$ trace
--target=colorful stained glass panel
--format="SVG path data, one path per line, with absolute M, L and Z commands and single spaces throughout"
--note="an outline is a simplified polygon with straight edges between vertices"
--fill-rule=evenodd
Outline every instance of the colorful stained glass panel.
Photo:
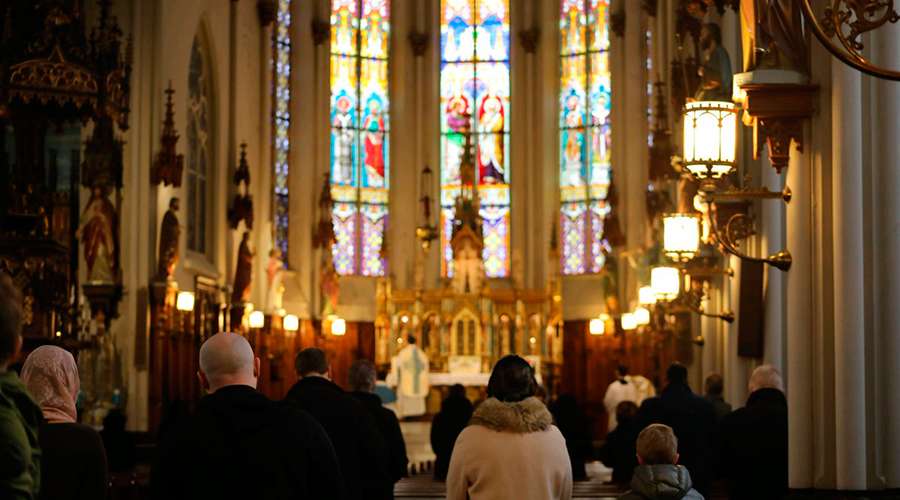
M 340 275 L 383 276 L 386 264 L 381 254 L 386 229 L 389 180 L 389 126 L 388 63 L 390 32 L 390 0 L 332 0 L 331 29 L 331 125 L 332 129 L 330 151 L 332 196 L 336 202 L 333 217 L 337 239 L 333 251 L 335 267 Z
M 452 276 L 452 251 L 450 244 L 455 199 L 459 189 L 459 168 L 466 133 L 472 133 L 483 224 L 485 270 L 488 277 L 506 277 L 509 272 L 509 181 L 510 80 L 509 63 L 510 25 L 509 18 L 509 0 L 441 0 L 441 7 L 441 148 L 442 161 L 441 180 L 443 271 L 445 276 Z
M 561 0 L 560 21 L 561 48 L 560 89 L 560 179 L 561 217 L 560 227 L 562 246 L 561 263 L 563 274 L 599 273 L 605 260 L 602 222 L 606 208 L 605 201 L 611 176 L 611 137 L 610 128 L 611 94 L 611 80 L 609 68 L 608 7 L 608 0 Z

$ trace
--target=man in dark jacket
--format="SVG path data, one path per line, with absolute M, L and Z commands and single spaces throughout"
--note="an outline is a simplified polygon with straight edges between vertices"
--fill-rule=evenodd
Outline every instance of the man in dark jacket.
M 717 423 L 721 422 L 722 418 L 732 411 L 732 406 L 724 400 L 723 394 L 724 390 L 724 382 L 722 376 L 717 373 L 712 373 L 705 378 L 705 397 L 713 406 Z
M 316 348 L 308 348 L 298 353 L 295 365 L 300 380 L 289 390 L 286 401 L 310 413 L 323 427 L 331 439 L 339 461 L 348 496 L 350 500 L 380 498 L 390 480 L 388 447 L 378 430 L 375 421 L 363 405 L 330 380 L 328 362 L 323 351 Z
M 703 398 L 694 394 L 687 383 L 687 369 L 679 363 L 673 363 L 667 370 L 667 386 L 658 397 L 651 398 L 644 401 L 638 413 L 638 421 L 642 427 L 654 423 L 662 423 L 672 428 L 678 439 L 678 450 L 681 462 L 690 472 L 697 490 L 704 495 L 708 494 L 710 484 L 712 480 L 711 462 L 714 448 L 712 442 L 715 430 L 715 414 L 711 403 Z
M 234 333 L 220 333 L 209 338 L 201 347 L 199 377 L 208 394 L 199 401 L 196 413 L 169 433 L 168 438 L 160 445 L 151 476 L 151 494 L 156 499 L 190 499 L 205 498 L 228 499 L 325 499 L 344 498 L 342 480 L 336 455 L 324 430 L 311 416 L 295 408 L 270 400 L 256 390 L 259 362 L 246 339 Z
M 636 404 L 630 401 L 621 401 L 616 408 L 616 418 L 617 424 L 616 428 L 607 434 L 605 443 L 599 451 L 599 458 L 606 466 L 613 469 L 611 480 L 613 484 L 628 485 L 631 481 L 634 470 L 638 465 L 636 455 L 636 441 L 641 430 L 636 419 L 638 408 Z
M 362 359 L 356 361 L 350 366 L 349 381 L 353 396 L 362 404 L 374 419 L 383 439 L 387 444 L 390 457 L 389 464 L 390 481 L 385 486 L 384 495 L 380 498 L 393 499 L 394 484 L 402 478 L 408 475 L 407 469 L 408 463 L 404 438 L 396 414 L 392 411 L 383 407 L 381 398 L 374 393 L 377 374 L 373 363 L 368 360 Z
M 40 487 L 41 453 L 38 436 L 38 429 L 43 419 L 41 410 L 31 397 L 16 373 L 8 368 L 18 355 L 22 347 L 21 326 L 21 294 L 7 274 L 0 273 L 0 498 L 14 500 L 31 500 L 37 498 Z
M 782 391 L 783 385 L 780 375 L 772 365 L 762 365 L 753 371 L 749 384 L 750 395 L 745 406 L 726 416 L 722 422 L 719 463 L 727 482 L 729 498 L 734 499 L 782 498 L 787 492 L 788 484 L 788 412 L 786 399 Z
M 587 417 L 578 405 L 574 396 L 570 394 L 562 394 L 550 405 L 549 409 L 554 418 L 555 424 L 564 437 L 572 468 L 573 480 L 578 481 L 587 480 L 585 462 L 593 455 L 593 448 L 589 422 Z
M 430 436 L 431 446 L 436 456 L 434 476 L 436 480 L 442 481 L 446 480 L 449 467 L 450 460 L 457 437 L 468 424 L 472 416 L 474 408 L 471 402 L 466 396 L 465 387 L 460 384 L 456 384 L 450 387 L 447 398 L 443 400 L 440 411 L 433 418 Z

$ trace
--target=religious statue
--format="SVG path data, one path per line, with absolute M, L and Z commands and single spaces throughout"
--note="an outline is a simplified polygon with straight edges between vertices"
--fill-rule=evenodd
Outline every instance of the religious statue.
M 454 248 L 454 274 L 452 282 L 454 291 L 461 294 L 479 293 L 484 283 L 485 273 L 484 265 L 481 253 L 478 248 L 471 240 L 467 239 L 460 245 Z
M 266 311 L 270 313 L 275 313 L 283 307 L 283 301 L 284 287 L 283 283 L 284 267 L 284 263 L 281 252 L 278 248 L 273 248 L 269 253 L 269 259 L 266 271 L 267 279 Z
M 795 0 L 740 0 L 741 25 L 744 71 L 752 71 L 758 69 L 781 69 L 807 73 L 807 43 L 801 15 L 801 4 Z
M 117 215 L 113 205 L 107 198 L 103 188 L 95 185 L 92 190 L 91 196 L 82 215 L 80 224 L 75 236 L 83 243 L 85 259 L 87 263 L 87 283 L 115 283 L 116 255 L 116 244 Z
M 367 178 L 366 187 L 383 187 L 385 183 L 385 151 L 384 147 L 385 125 L 382 113 L 382 103 L 375 95 L 368 100 L 367 111 L 363 121 L 365 165 Z
M 426 414 L 426 406 L 425 401 L 430 388 L 428 375 L 429 371 L 429 360 L 425 352 L 416 345 L 416 338 L 410 334 L 408 338 L 408 345 L 401 350 L 391 361 L 391 370 L 387 380 L 396 385 L 398 399 L 396 405 L 397 413 L 400 418 L 408 416 L 418 416 Z
M 252 281 L 252 271 L 254 254 L 251 249 L 250 244 L 250 233 L 245 230 L 240 244 L 237 257 L 237 263 L 233 282 L 232 303 L 237 304 L 249 301 Z
M 495 95 L 489 94 L 483 99 L 479 112 L 479 131 L 481 135 L 478 144 L 479 153 L 478 157 L 480 178 L 480 184 L 501 184 L 505 182 L 504 171 L 504 148 L 505 144 L 504 123 L 504 112 L 502 100 Z
M 711 23 L 707 23 L 702 28 L 700 41 L 704 56 L 704 61 L 698 71 L 701 81 L 694 99 L 700 101 L 731 101 L 733 91 L 732 86 L 733 74 L 729 55 L 721 44 L 721 31 L 718 25 Z
M 169 203 L 169 207 L 163 218 L 160 233 L 157 276 L 160 280 L 169 279 L 172 275 L 179 259 L 179 241 L 181 231 L 176 213 L 179 209 L 179 199 L 176 197 L 172 197 Z

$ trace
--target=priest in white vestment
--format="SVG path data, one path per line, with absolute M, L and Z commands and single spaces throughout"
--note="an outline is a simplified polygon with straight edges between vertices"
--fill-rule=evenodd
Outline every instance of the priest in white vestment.
M 396 412 L 400 418 L 411 416 L 418 416 L 426 414 L 426 400 L 429 390 L 429 361 L 424 351 L 417 346 L 415 337 L 409 336 L 407 345 L 391 360 L 391 372 L 389 379 L 397 388 Z

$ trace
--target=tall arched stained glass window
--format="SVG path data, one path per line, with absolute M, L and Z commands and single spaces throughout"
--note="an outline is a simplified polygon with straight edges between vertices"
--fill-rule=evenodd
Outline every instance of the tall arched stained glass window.
M 610 113 L 611 97 L 610 88 L 608 18 L 608 0 L 562 0 L 560 20 L 561 40 L 560 153 L 560 171 L 562 262 L 563 273 L 568 275 L 600 272 L 605 260 L 603 234 L 603 219 L 608 210 L 605 200 L 611 176 L 610 153 Z
M 334 201 L 333 218 L 336 241 L 333 250 L 335 270 L 342 275 L 384 276 L 386 260 L 381 256 L 388 214 L 389 158 L 389 134 L 388 57 L 390 25 L 390 0 L 331 0 L 331 147 L 331 190 Z
M 441 180 L 441 211 L 443 262 L 444 275 L 452 275 L 452 250 L 450 246 L 455 199 L 460 189 L 459 166 L 466 132 L 471 130 L 478 170 L 478 189 L 481 205 L 480 214 L 483 220 L 484 251 L 482 256 L 487 277 L 506 277 L 509 272 L 510 189 L 509 164 L 510 86 L 509 48 L 510 34 L 509 0 L 441 0 L 441 153 L 442 157 Z
M 212 170 L 214 166 L 212 155 L 213 143 L 211 128 L 214 123 L 211 111 L 214 107 L 212 101 L 212 75 L 208 49 L 201 31 L 193 39 L 188 77 L 187 144 L 188 142 L 186 195 L 187 201 L 187 248 L 198 253 L 207 254 L 208 229 L 206 224 L 208 204 L 208 188 Z
M 274 157 L 274 212 L 275 246 L 281 251 L 282 259 L 287 263 L 288 249 L 289 193 L 288 189 L 290 140 L 289 135 L 291 117 L 290 112 L 291 90 L 290 84 L 291 72 L 291 41 L 290 37 L 291 25 L 291 0 L 279 0 L 273 42 L 273 56 L 274 78 L 273 87 Z

